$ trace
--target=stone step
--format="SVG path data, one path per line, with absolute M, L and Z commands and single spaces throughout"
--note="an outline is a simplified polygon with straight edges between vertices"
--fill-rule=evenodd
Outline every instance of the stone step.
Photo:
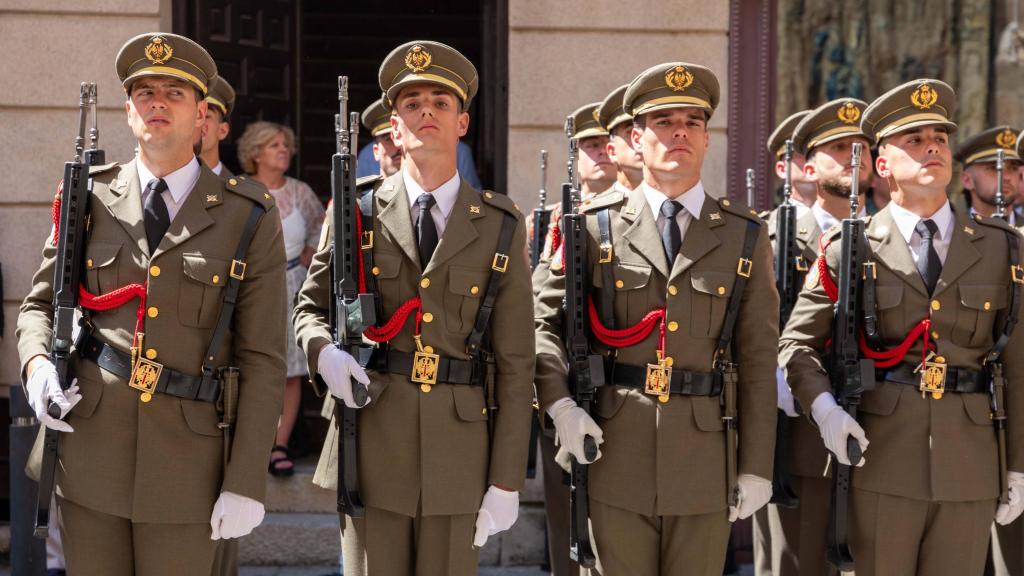
M 278 513 L 267 513 L 262 524 L 249 535 L 240 539 L 240 565 L 253 566 L 328 566 L 337 563 L 340 553 L 340 537 L 338 514 L 296 513 Z

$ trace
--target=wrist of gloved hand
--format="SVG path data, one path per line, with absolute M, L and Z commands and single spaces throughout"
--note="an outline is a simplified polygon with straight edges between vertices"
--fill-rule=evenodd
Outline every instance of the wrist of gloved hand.
M 769 503 L 772 495 L 772 485 L 771 481 L 752 474 L 741 474 L 737 480 L 737 503 L 729 508 L 729 521 L 733 522 L 738 519 L 745 519 L 752 515 L 763 506 Z
M 567 451 L 579 462 L 589 464 L 599 459 L 601 455 L 599 447 L 603 441 L 603 432 L 590 415 L 571 400 L 567 398 L 554 403 L 549 409 L 554 423 L 556 435 L 555 442 Z
M 320 349 L 318 356 L 318 371 L 329 388 L 331 395 L 339 399 L 349 408 L 361 408 L 369 404 L 370 398 L 366 388 L 370 382 L 369 377 L 353 356 L 332 344 L 328 344 Z
M 247 535 L 262 522 L 265 514 L 265 509 L 262 503 L 253 499 L 228 491 L 221 493 L 214 506 L 210 522 L 212 540 L 238 538 Z
M 995 521 L 1001 525 L 1007 525 L 1015 521 L 1024 511 L 1024 473 L 1009 471 L 1007 475 L 1008 498 L 1006 503 L 1000 503 L 995 514 Z
M 61 389 L 55 366 L 48 360 L 40 360 L 36 364 L 25 386 L 27 400 L 40 423 L 46 427 L 60 432 L 69 433 L 73 432 L 73 428 L 63 420 L 78 402 L 82 399 L 77 382 L 77 378 L 72 380 L 71 384 L 67 390 Z M 51 405 L 56 406 L 59 412 L 56 418 L 49 414 Z
M 849 450 L 851 437 L 855 440 L 862 454 L 867 450 L 869 442 L 863 429 L 858 422 L 837 404 L 831 394 L 826 392 L 819 395 L 811 405 L 812 417 L 818 425 L 820 434 L 826 447 L 834 456 L 839 463 L 845 465 L 851 465 Z M 856 464 L 857 467 L 864 466 L 865 460 L 862 456 Z
M 492 485 L 488 489 L 484 496 L 476 521 L 473 545 L 478 548 L 484 546 L 490 536 L 509 529 L 517 521 L 519 505 L 519 492 L 504 490 Z

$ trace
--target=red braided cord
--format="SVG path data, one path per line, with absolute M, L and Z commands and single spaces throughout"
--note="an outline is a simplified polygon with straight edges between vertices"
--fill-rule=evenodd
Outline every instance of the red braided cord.
M 59 224 L 60 220 L 61 200 L 63 189 L 63 179 L 58 184 L 52 208 L 53 233 L 53 237 L 52 241 L 55 246 L 58 244 Z
M 409 316 L 413 311 L 417 311 L 416 320 L 416 333 L 419 334 L 419 323 L 422 316 L 421 308 L 422 308 L 420 297 L 416 296 L 406 301 L 383 326 L 375 326 L 368 328 L 364 331 L 364 336 L 370 340 L 378 343 L 389 341 L 397 335 L 405 324 Z
M 366 293 L 366 281 L 364 271 L 364 257 L 362 247 L 362 230 L 361 213 L 359 217 L 356 218 L 357 237 L 359 244 L 357 262 L 359 270 L 357 275 L 358 279 L 358 287 L 359 293 Z M 336 235 L 339 231 L 335 231 Z
M 657 322 L 661 321 L 661 335 L 659 341 L 659 350 L 664 348 L 664 329 L 665 309 L 661 308 L 651 311 L 639 322 L 632 327 L 621 329 L 609 329 L 601 324 L 591 297 L 588 299 L 589 317 L 592 331 L 600 342 L 608 346 L 618 348 L 633 346 L 641 342 L 648 337 Z

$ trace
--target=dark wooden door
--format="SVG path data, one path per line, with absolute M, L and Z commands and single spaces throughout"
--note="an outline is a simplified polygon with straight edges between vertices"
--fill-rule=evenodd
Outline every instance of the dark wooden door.
M 239 172 L 235 143 L 247 124 L 257 120 L 269 120 L 292 126 L 301 142 L 302 128 L 298 115 L 300 96 L 298 77 L 298 65 L 300 58 L 298 19 L 301 2 L 285 0 L 181 0 L 174 3 L 174 32 L 188 36 L 207 48 L 217 63 L 219 73 L 237 90 L 236 107 L 231 118 L 232 132 L 221 148 L 222 161 L 232 170 Z M 301 164 L 301 146 L 291 171 L 295 175 L 297 166 Z

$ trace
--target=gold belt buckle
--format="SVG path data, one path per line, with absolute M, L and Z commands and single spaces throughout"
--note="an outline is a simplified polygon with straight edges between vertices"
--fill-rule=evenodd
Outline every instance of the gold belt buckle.
M 436 385 L 440 356 L 433 353 L 433 348 L 429 346 L 423 347 L 421 339 L 417 334 L 414 338 L 417 346 L 417 350 L 414 354 L 412 370 L 410 377 L 412 382 L 420 384 L 420 388 L 422 392 L 427 393 L 431 392 L 431 386 Z
M 610 244 L 602 244 L 599 248 L 599 263 L 608 263 L 612 262 L 613 256 L 613 246 Z
M 134 366 L 128 383 L 130 387 L 143 391 L 139 399 L 143 402 L 149 402 L 156 388 L 163 369 L 162 365 L 147 359 L 139 357 Z
M 921 375 L 919 387 L 923 399 L 927 393 L 931 393 L 933 399 L 939 400 L 945 392 L 945 385 L 947 373 L 947 365 L 944 357 L 940 356 L 934 356 L 934 361 L 930 357 L 917 367 Z
M 647 363 L 644 393 L 658 397 L 659 402 L 666 404 L 669 400 L 670 386 L 672 369 L 659 352 L 659 358 L 658 363 L 654 364 Z

